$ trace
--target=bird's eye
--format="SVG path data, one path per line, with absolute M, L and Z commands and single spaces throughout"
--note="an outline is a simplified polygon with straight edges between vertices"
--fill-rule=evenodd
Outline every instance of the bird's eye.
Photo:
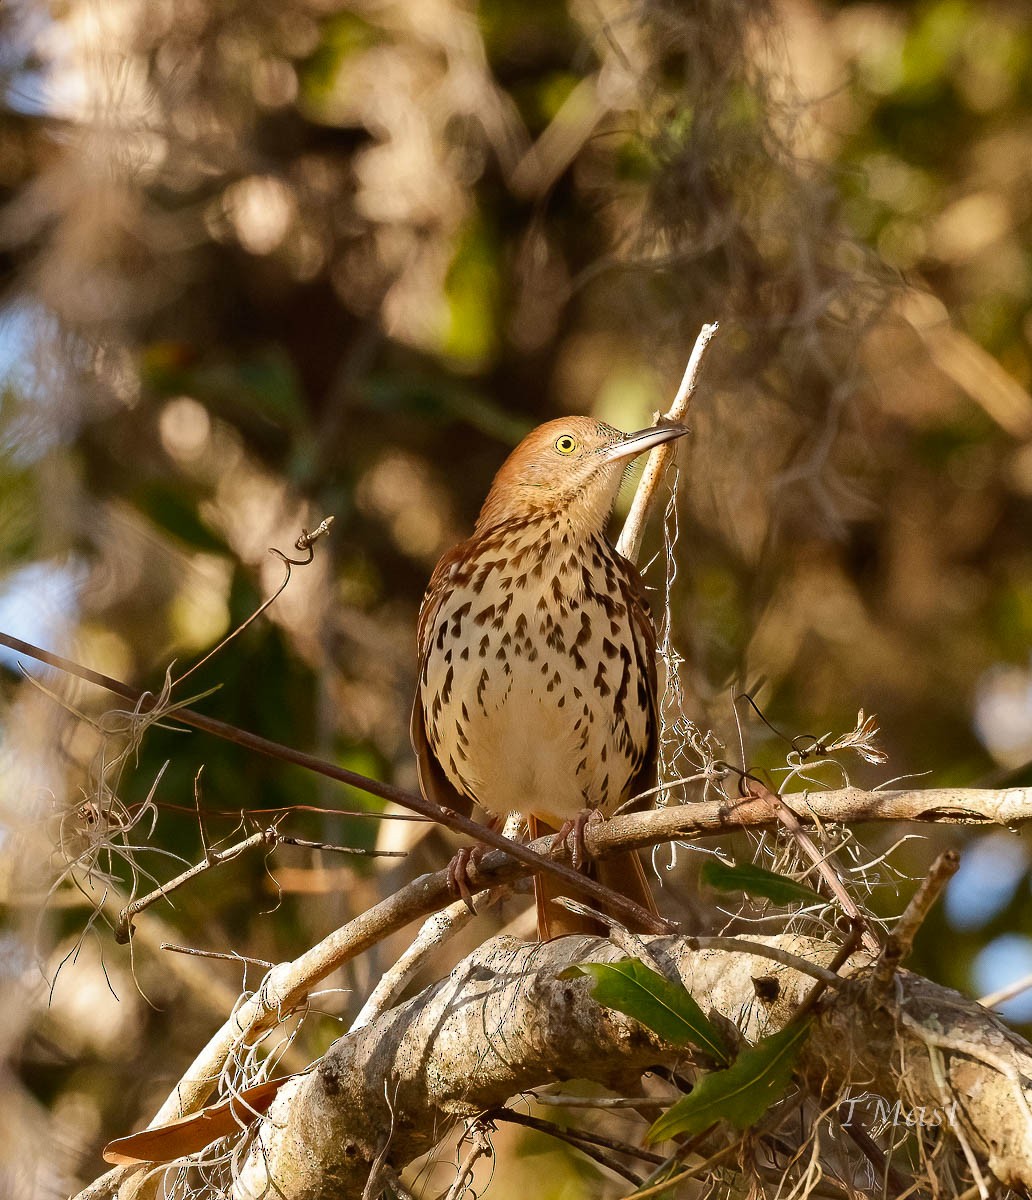
M 563 434 L 555 441 L 555 448 L 561 455 L 571 455 L 577 448 L 578 443 L 574 437 L 568 434 Z

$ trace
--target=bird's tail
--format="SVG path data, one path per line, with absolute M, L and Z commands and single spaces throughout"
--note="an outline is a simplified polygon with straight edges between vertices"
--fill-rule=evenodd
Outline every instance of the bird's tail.
M 553 902 L 558 897 L 568 895 L 571 889 L 555 876 L 543 873 L 534 877 L 534 886 L 539 938 L 543 941 L 567 934 L 586 934 L 606 936 L 609 929 L 600 921 L 573 913 L 564 906 Z M 585 873 L 592 879 L 630 899 L 654 914 L 659 914 L 654 897 L 637 853 L 631 851 L 613 857 L 588 862 Z M 529 816 L 531 840 L 555 832 L 555 828 L 536 817 Z M 622 915 L 617 918 L 635 932 L 646 932 L 629 922 Z M 602 905 L 602 911 L 611 911 Z

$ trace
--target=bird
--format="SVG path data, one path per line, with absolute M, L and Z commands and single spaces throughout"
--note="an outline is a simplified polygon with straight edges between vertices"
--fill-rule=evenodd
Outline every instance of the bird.
M 582 847 L 584 823 L 596 813 L 605 816 L 655 784 L 658 756 L 656 633 L 642 580 L 635 566 L 616 550 L 605 532 L 627 467 L 641 453 L 686 434 L 683 424 L 662 424 L 628 434 L 589 416 L 571 416 L 550 421 L 529 432 L 499 468 L 469 538 L 445 553 L 434 569 L 418 615 L 418 679 L 409 728 L 424 797 L 469 815 L 475 804 L 489 814 L 493 826 L 514 811 L 527 819 L 531 838 L 552 832 L 564 840 L 573 827 Z M 534 877 L 540 940 L 575 932 L 604 932 L 604 928 L 551 902 L 566 886 L 541 873 Z M 586 865 L 597 879 L 656 913 L 655 902 L 635 852 Z M 464 860 L 453 877 L 468 902 Z

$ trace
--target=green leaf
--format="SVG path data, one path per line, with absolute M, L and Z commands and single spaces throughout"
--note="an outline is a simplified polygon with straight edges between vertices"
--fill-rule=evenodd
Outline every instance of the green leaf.
M 569 968 L 562 977 L 584 974 L 594 979 L 593 997 L 598 1003 L 634 1018 L 669 1041 L 695 1045 L 707 1051 L 721 1063 L 731 1061 L 726 1044 L 718 1031 L 706 1017 L 697 1003 L 683 986 L 668 980 L 638 960 L 630 958 L 611 963 L 585 963 Z
M 711 858 L 702 867 L 701 880 L 721 892 L 742 891 L 752 896 L 767 898 L 778 904 L 788 904 L 799 900 L 808 904 L 824 903 L 824 898 L 818 892 L 787 877 L 753 864 L 728 865 Z
M 646 1136 L 650 1143 L 662 1141 L 681 1133 L 696 1134 L 723 1118 L 740 1130 L 751 1126 L 788 1090 L 797 1058 L 810 1029 L 809 1021 L 789 1025 L 780 1032 L 763 1039 L 741 1053 L 730 1068 L 704 1075 L 691 1093 L 677 1102 L 653 1124 Z

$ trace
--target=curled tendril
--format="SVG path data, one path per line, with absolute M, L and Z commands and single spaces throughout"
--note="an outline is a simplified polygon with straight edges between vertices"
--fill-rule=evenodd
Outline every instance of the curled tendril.
M 308 566 L 314 559 L 314 543 L 328 532 L 334 520 L 332 515 L 324 519 L 316 529 L 311 532 L 304 528 L 294 544 L 296 549 L 307 554 L 307 558 L 297 559 L 291 558 L 275 547 L 270 547 L 268 552 L 281 559 L 285 569 L 284 577 L 276 591 L 261 604 L 256 610 L 197 662 L 175 681 L 175 685 L 181 683 L 220 652 L 228 643 L 240 635 L 278 599 L 289 583 L 293 566 Z

